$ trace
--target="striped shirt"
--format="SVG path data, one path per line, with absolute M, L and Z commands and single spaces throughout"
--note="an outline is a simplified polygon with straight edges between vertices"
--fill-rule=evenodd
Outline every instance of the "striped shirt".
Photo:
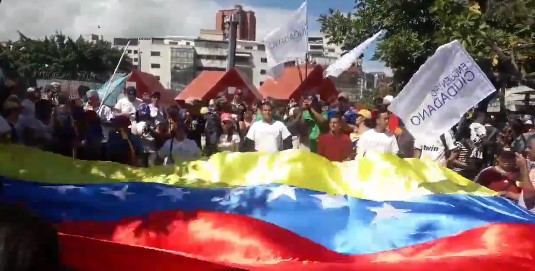
M 467 144 L 463 144 L 462 142 L 458 141 L 454 144 L 456 144 L 456 147 L 459 152 L 459 158 L 458 156 L 457 160 L 464 164 L 468 165 L 471 153 L 471 149 L 470 148 Z M 455 167 L 452 169 L 456 172 L 460 172 L 466 169 Z

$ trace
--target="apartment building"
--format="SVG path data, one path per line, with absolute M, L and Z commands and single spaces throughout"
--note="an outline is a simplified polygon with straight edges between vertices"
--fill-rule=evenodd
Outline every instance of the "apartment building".
M 144 72 L 150 73 L 158 77 L 163 86 L 180 91 L 186 86 L 201 72 L 205 70 L 226 70 L 228 51 L 228 44 L 222 31 L 214 30 L 201 30 L 199 37 L 185 36 L 169 36 L 158 38 L 115 38 L 112 44 L 119 49 L 124 49 L 129 40 L 130 43 L 125 54 L 132 60 L 134 67 Z M 238 40 L 235 59 L 235 67 L 252 83 L 259 88 L 267 78 L 267 59 L 264 44 L 256 41 Z M 328 45 L 326 40 L 322 37 L 309 37 L 309 61 L 327 66 L 340 57 L 342 50 L 338 47 Z

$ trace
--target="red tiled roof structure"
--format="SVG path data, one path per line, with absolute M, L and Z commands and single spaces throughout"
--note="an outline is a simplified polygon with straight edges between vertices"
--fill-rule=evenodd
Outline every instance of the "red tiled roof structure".
M 252 102 L 257 99 L 262 99 L 261 95 L 255 86 L 247 82 L 242 74 L 235 69 L 233 69 L 227 72 L 223 71 L 204 71 L 187 86 L 175 99 L 177 101 L 184 101 L 188 99 L 208 100 L 217 98 L 220 94 L 226 94 L 229 87 L 234 87 L 242 92 L 243 94 L 244 101 L 248 102 Z
M 324 78 L 323 74 L 324 70 L 320 65 L 310 65 L 310 63 L 306 69 L 304 65 L 298 66 L 286 67 L 282 76 L 275 80 L 271 79 L 266 80 L 260 88 L 260 93 L 265 97 L 269 97 L 280 100 L 298 99 L 305 95 L 314 94 L 319 94 L 321 99 L 326 101 L 333 97 L 337 96 L 338 92 L 333 82 L 328 78 Z

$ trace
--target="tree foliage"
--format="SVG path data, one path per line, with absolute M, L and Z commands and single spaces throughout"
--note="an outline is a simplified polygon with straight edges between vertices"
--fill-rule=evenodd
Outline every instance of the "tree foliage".
M 332 43 L 341 44 L 345 50 L 352 48 L 381 29 L 388 31 L 378 46 L 374 59 L 384 61 L 388 67 L 393 68 L 395 89 L 400 90 L 424 62 L 439 46 L 455 39 L 459 40 L 479 64 L 493 82 L 499 86 L 523 84 L 535 88 L 535 0 L 481 0 L 475 1 L 459 0 L 357 0 L 355 11 L 350 14 L 331 9 L 328 14 L 321 16 L 319 20 L 322 26 L 322 30 Z
M 12 41 L 0 46 L 0 62 L 19 72 L 22 75 L 26 77 L 39 77 L 40 74 L 59 74 L 66 75 L 75 79 L 79 74 L 89 75 L 98 80 L 107 80 L 114 70 L 121 56 L 122 51 L 112 48 L 110 43 L 102 40 L 92 43 L 80 38 L 75 40 L 60 33 L 58 33 L 40 40 L 30 39 L 19 32 L 20 38 L 16 41 Z M 128 59 L 123 59 L 120 68 L 126 70 L 130 70 L 130 64 Z

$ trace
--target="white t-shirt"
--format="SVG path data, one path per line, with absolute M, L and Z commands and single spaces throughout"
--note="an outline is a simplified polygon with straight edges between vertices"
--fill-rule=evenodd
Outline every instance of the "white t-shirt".
M 199 159 L 201 156 L 201 152 L 196 143 L 192 140 L 186 138 L 180 142 L 174 137 L 166 141 L 162 147 L 158 152 L 158 156 L 166 160 L 170 155 L 175 162 L 186 161 L 191 161 Z M 170 148 L 172 144 L 172 149 Z
M 271 123 L 267 123 L 264 121 L 257 121 L 252 124 L 246 136 L 250 140 L 254 141 L 255 145 L 255 150 L 259 152 L 263 152 L 274 153 L 282 150 L 282 141 L 287 138 L 292 136 L 291 135 L 287 128 L 282 122 L 278 121 L 274 121 Z
M 227 137 L 229 137 L 225 134 L 221 134 L 218 145 L 218 150 L 222 152 L 227 151 L 233 152 L 238 151 L 238 147 L 241 140 L 240 139 L 239 135 L 236 133 L 234 133 L 231 138 L 230 142 L 227 142 Z
M 426 144 L 420 141 L 416 140 L 413 148 L 421 150 L 421 159 L 429 159 L 440 164 L 445 165 L 447 159 L 446 154 L 445 147 L 441 139 L 439 138 L 431 142 Z M 448 150 L 452 151 L 456 149 L 455 140 L 450 132 L 446 132 L 444 135 L 444 140 Z
M 357 155 L 356 159 L 364 156 L 368 153 L 372 152 L 382 154 L 388 153 L 391 154 L 398 154 L 399 150 L 396 137 L 389 132 L 382 133 L 378 132 L 374 129 L 370 129 L 362 134 L 359 139 L 357 143 Z
M 164 113 L 164 110 L 162 106 L 161 105 L 157 106 L 152 105 L 154 104 L 149 104 L 150 113 L 150 117 L 154 119 L 156 124 L 160 124 L 158 123 L 163 122 L 166 120 Z
M 114 108 L 118 110 L 121 114 L 127 114 L 130 116 L 131 120 L 134 120 L 136 111 L 143 102 L 141 99 L 137 98 L 132 102 L 126 97 L 119 99 Z
M 472 142 L 474 142 L 475 146 L 472 151 L 472 153 L 470 157 L 473 158 L 482 159 L 483 157 L 483 149 L 481 137 L 482 138 L 486 136 L 486 130 L 485 126 L 479 123 L 475 122 L 471 124 L 470 123 L 469 129 L 470 127 L 470 138 Z
M 113 112 L 112 114 L 111 108 L 105 105 L 101 105 L 98 110 L 97 113 L 98 114 L 101 121 L 105 121 L 106 122 L 110 121 L 113 117 Z M 107 142 L 109 137 L 110 131 L 110 129 L 106 127 L 102 126 L 103 142 Z
M 136 123 L 132 123 L 131 131 L 133 135 L 138 135 L 144 152 L 149 153 L 154 153 L 156 150 L 154 137 L 148 132 L 145 132 L 145 128 L 147 127 L 147 122 L 143 121 L 141 121 Z

